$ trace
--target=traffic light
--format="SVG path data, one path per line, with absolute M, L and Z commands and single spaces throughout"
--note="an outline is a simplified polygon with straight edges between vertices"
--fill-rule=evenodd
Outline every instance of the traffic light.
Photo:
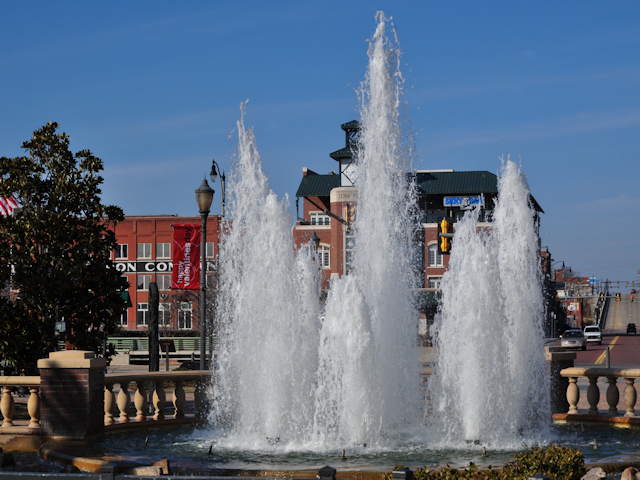
M 438 254 L 449 254 L 451 250 L 452 243 L 453 237 L 453 222 L 451 218 L 443 218 L 438 224 Z
M 632 293 L 630 296 L 630 301 L 633 302 L 633 299 L 634 297 Z
M 345 229 L 347 232 L 351 231 L 355 222 L 356 218 L 356 205 L 351 204 L 347 204 L 345 208 L 345 214 L 346 222 Z
M 604 294 L 602 291 L 599 296 L 600 296 L 600 300 L 603 301 L 604 301 Z
M 621 295 L 620 293 L 616 293 L 616 301 L 621 301 Z

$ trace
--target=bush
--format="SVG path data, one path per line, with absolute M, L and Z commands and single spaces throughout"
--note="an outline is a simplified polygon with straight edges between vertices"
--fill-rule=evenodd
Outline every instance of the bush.
M 519 453 L 514 456 L 515 460 L 504 465 L 502 470 L 494 469 L 490 466 L 485 470 L 481 470 L 472 462 L 467 469 L 456 469 L 448 466 L 435 469 L 424 468 L 416 470 L 413 475 L 414 480 L 514 480 L 527 479 L 536 474 L 542 474 L 547 476 L 552 480 L 578 480 L 585 474 L 584 459 L 581 451 L 557 445 L 551 445 L 545 448 L 535 447 Z M 392 472 L 383 475 L 383 480 L 392 480 Z M 395 471 L 403 467 L 396 465 Z

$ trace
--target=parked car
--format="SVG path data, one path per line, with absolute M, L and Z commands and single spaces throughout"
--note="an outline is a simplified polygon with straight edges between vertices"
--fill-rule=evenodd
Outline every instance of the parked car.
M 627 334 L 633 333 L 635 336 L 636 332 L 636 327 L 635 323 L 628 323 L 627 328 Z
M 586 339 L 582 331 L 578 329 L 571 329 L 562 334 L 561 341 L 561 346 L 568 348 L 581 348 L 582 350 L 586 350 Z
M 600 346 L 602 343 L 602 335 L 599 327 L 594 325 L 590 326 L 585 326 L 584 330 L 584 334 L 587 343 L 591 342 L 598 343 Z

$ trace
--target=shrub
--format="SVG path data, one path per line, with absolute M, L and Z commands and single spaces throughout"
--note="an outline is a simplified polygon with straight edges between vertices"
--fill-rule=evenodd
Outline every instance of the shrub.
M 481 470 L 472 462 L 467 469 L 456 469 L 448 466 L 435 469 L 425 468 L 416 470 L 413 475 L 414 480 L 514 480 L 527 479 L 536 474 L 542 474 L 547 476 L 552 480 L 578 480 L 585 474 L 584 459 L 581 451 L 557 445 L 551 445 L 545 448 L 535 446 L 515 455 L 515 460 L 504 465 L 502 470 L 494 469 L 490 466 L 485 470 Z M 383 480 L 392 480 L 392 472 L 383 475 Z M 396 466 L 394 470 L 399 470 L 402 466 Z

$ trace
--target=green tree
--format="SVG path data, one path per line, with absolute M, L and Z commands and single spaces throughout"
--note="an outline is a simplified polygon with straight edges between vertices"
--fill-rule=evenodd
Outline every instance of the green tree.
M 0 298 L 0 327 L 3 333 L 0 343 L 0 354 L 19 371 L 31 373 L 35 372 L 37 360 L 56 348 L 55 322 L 66 322 L 66 340 L 77 348 L 101 352 L 104 340 L 118 329 L 117 320 L 126 307 L 121 292 L 126 290 L 128 282 L 116 269 L 110 256 L 116 245 L 114 225 L 125 217 L 119 207 L 102 204 L 100 200 L 103 162 L 86 149 L 73 155 L 69 149 L 69 137 L 64 133 L 57 133 L 59 124 L 50 122 L 34 132 L 31 139 L 22 144 L 27 156 L 0 159 L 0 195 L 17 197 L 19 206 L 10 217 L 0 216 L 0 280 L 3 287 L 11 287 L 14 293 Z

